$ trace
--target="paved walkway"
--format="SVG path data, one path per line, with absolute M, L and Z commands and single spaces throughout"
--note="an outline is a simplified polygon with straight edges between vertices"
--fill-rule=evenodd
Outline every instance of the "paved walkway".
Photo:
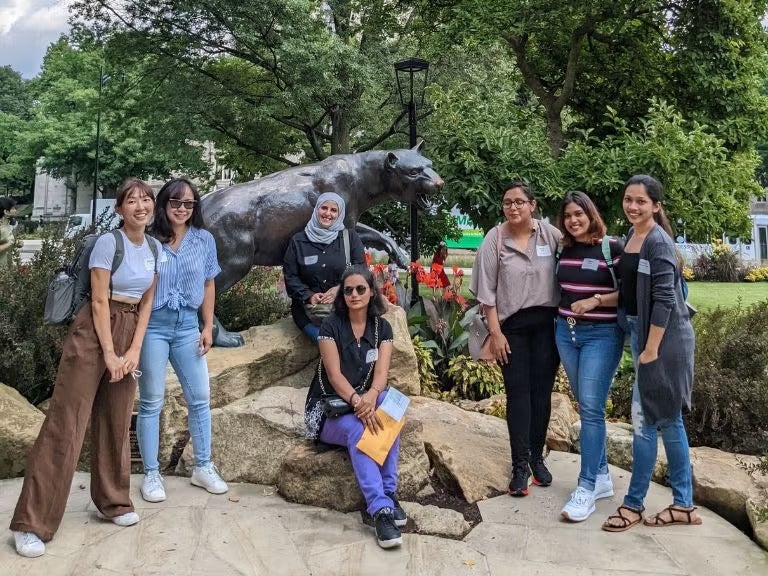
M 0 575 L 9 576 L 161 575 L 165 576 L 300 575 L 414 575 L 579 576 L 768 575 L 768 555 L 727 522 L 706 509 L 700 511 L 705 523 L 698 527 L 648 528 L 640 525 L 620 535 L 602 532 L 598 525 L 616 507 L 619 497 L 599 501 L 598 510 L 587 522 L 572 525 L 559 520 L 559 511 L 578 472 L 578 456 L 556 452 L 548 460 L 557 482 L 548 489 L 532 488 L 531 496 L 517 500 L 504 495 L 479 504 L 484 520 L 462 541 L 406 533 L 403 548 L 385 551 L 376 546 L 372 528 L 362 525 L 359 513 L 345 514 L 284 502 L 271 486 L 233 485 L 229 495 L 213 496 L 190 485 L 185 478 L 168 477 L 166 503 L 146 504 L 138 494 L 139 475 L 132 478 L 134 501 L 143 520 L 134 527 L 124 528 L 96 519 L 88 494 L 88 474 L 76 474 L 64 522 L 44 557 L 27 560 L 16 555 L 9 530 L 0 541 Z M 21 486 L 21 479 L 0 481 L 0 524 L 7 527 Z M 647 504 L 650 511 L 659 510 L 671 501 L 669 489 L 653 485 Z M 625 490 L 629 474 L 619 469 L 612 470 L 618 490 Z

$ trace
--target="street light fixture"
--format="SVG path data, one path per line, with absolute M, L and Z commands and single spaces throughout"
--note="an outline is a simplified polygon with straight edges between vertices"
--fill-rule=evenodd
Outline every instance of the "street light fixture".
M 394 63 L 398 92 L 401 105 L 408 110 L 409 136 L 409 147 L 414 148 L 417 144 L 417 129 L 416 109 L 424 105 L 424 98 L 428 77 L 429 63 L 424 60 L 411 57 Z M 419 260 L 418 235 L 418 211 L 415 201 L 410 203 L 411 259 L 411 263 Z M 415 271 L 413 271 L 411 281 L 412 288 L 411 293 L 411 306 L 418 301 L 418 285 L 416 278 Z

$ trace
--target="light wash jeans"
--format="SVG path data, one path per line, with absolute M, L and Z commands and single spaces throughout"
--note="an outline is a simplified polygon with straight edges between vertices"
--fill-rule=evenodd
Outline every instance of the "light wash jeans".
M 209 378 L 206 358 L 200 355 L 199 346 L 200 335 L 196 309 L 184 307 L 174 311 L 166 306 L 152 312 L 142 346 L 140 361 L 141 376 L 139 382 L 140 397 L 137 424 L 137 434 L 145 472 L 159 469 L 158 455 L 159 447 L 159 427 L 160 413 L 163 405 L 167 363 L 169 359 L 181 385 L 188 409 L 188 425 L 193 447 L 196 467 L 207 465 L 211 460 L 211 427 Z
M 556 323 L 556 340 L 561 362 L 568 377 L 574 396 L 578 400 L 581 423 L 580 441 L 581 463 L 578 485 L 590 491 L 594 491 L 597 474 L 607 474 L 605 408 L 609 390 L 623 350 L 624 332 L 616 323 L 586 322 L 577 322 L 571 327 L 565 318 L 558 316 Z
M 690 461 L 688 440 L 681 413 L 672 419 L 652 426 L 645 423 L 636 378 L 633 387 L 632 410 L 632 424 L 634 429 L 632 474 L 627 494 L 624 499 L 624 504 L 635 509 L 642 509 L 651 480 L 657 456 L 657 434 L 661 432 L 668 463 L 668 476 L 672 491 L 674 504 L 681 507 L 691 507 L 693 503 L 692 474 Z M 636 368 L 639 354 L 643 351 L 638 350 L 637 316 L 625 316 L 629 331 L 633 360 Z

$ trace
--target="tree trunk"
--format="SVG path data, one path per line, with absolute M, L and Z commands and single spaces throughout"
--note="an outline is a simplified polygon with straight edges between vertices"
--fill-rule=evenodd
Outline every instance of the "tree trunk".
M 546 120 L 547 126 L 547 138 L 551 154 L 553 158 L 558 158 L 563 152 L 565 144 L 565 139 L 563 134 L 562 119 L 562 109 L 555 109 L 547 106 L 546 111 L 547 116 Z
M 348 111 L 340 106 L 335 106 L 330 115 L 332 123 L 331 142 L 331 154 L 348 154 L 350 151 L 350 120 Z

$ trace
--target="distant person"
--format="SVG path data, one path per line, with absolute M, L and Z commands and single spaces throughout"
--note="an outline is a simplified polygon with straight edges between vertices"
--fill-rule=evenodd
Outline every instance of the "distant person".
M 574 396 L 578 402 L 581 421 L 580 444 L 580 470 L 576 488 L 560 514 L 570 521 L 584 521 L 594 512 L 596 499 L 611 497 L 614 493 L 606 455 L 605 407 L 611 384 L 623 351 L 624 333 L 617 323 L 618 287 L 614 267 L 622 253 L 623 242 L 606 236 L 606 227 L 594 203 L 584 192 L 575 191 L 565 194 L 559 211 L 558 226 L 563 235 L 562 248 L 558 253 L 557 275 L 561 296 L 556 323 L 556 342 L 561 360 Z
M 9 197 L 0 197 L 0 268 L 8 268 L 11 264 L 10 253 L 16 242 L 10 220 L 16 213 L 16 201 Z
M 206 357 L 213 343 L 213 318 L 215 295 L 214 279 L 220 271 L 214 238 L 204 227 L 199 194 L 193 183 L 184 177 L 168 181 L 158 192 L 154 219 L 149 232 L 162 243 L 165 260 L 158 270 L 158 280 L 140 359 L 139 410 L 137 421 L 137 435 L 145 473 L 140 490 L 143 499 L 149 502 L 161 502 L 167 498 L 158 460 L 159 444 L 160 414 L 164 402 L 167 365 L 170 361 L 181 385 L 188 411 L 188 424 L 194 455 L 191 483 L 215 494 L 227 493 L 228 488 L 211 459 L 210 383 Z M 199 311 L 203 327 L 198 324 Z
M 445 242 L 440 242 L 439 246 L 434 255 L 431 264 L 431 270 L 433 274 L 436 274 L 438 279 L 440 288 L 446 288 L 450 286 L 450 282 L 444 270 L 445 262 L 448 255 L 448 249 Z
M 27 557 L 36 557 L 45 554 L 45 543 L 52 539 L 62 520 L 86 430 L 90 421 L 91 447 L 91 472 L 90 493 L 98 517 L 122 527 L 135 525 L 140 519 L 130 498 L 130 463 L 129 430 L 136 390 L 138 364 L 155 288 L 157 264 L 149 242 L 157 242 L 156 251 L 162 259 L 162 249 L 157 241 L 145 235 L 145 228 L 154 210 L 154 193 L 146 183 L 137 179 L 127 179 L 117 191 L 116 211 L 123 218 L 119 229 L 125 246 L 125 254 L 119 268 L 110 274 L 117 244 L 113 233 L 104 234 L 96 241 L 90 257 L 91 297 L 75 318 L 64 343 L 49 409 L 36 441 L 28 456 L 22 490 L 10 525 L 18 554 Z
M 555 254 L 562 235 L 558 229 L 542 220 L 535 219 L 536 201 L 526 184 L 516 181 L 504 192 L 502 204 L 505 221 L 487 233 L 479 249 L 474 263 L 470 289 L 484 307 L 488 325 L 491 352 L 501 366 L 506 394 L 506 415 L 512 459 L 512 476 L 509 486 L 510 495 L 520 497 L 528 495 L 530 478 L 539 486 L 550 486 L 552 477 L 544 462 L 543 453 L 551 409 L 551 395 L 559 362 L 555 339 L 555 317 L 560 297 L 555 277 Z
M 291 239 L 284 257 L 283 272 L 287 292 L 292 301 L 291 312 L 295 324 L 313 341 L 317 341 L 320 325 L 325 317 L 331 313 L 341 277 L 348 265 L 365 264 L 364 247 L 357 233 L 351 229 L 347 231 L 349 242 L 349 259 L 345 253 L 344 238 L 345 201 L 336 193 L 323 193 L 318 198 L 311 217 L 303 231 L 296 233 Z
M 657 457 L 657 436 L 660 431 L 668 462 L 668 482 L 672 488 L 673 504 L 643 521 L 648 526 L 661 527 L 679 524 L 697 525 L 703 523 L 693 504 L 692 476 L 688 440 L 682 416 L 683 412 L 690 411 L 693 379 L 695 338 L 682 290 L 681 273 L 669 223 L 662 205 L 662 186 L 655 178 L 645 175 L 634 175 L 627 181 L 623 197 L 623 210 L 631 226 L 618 268 L 620 279 L 619 322 L 629 334 L 635 370 L 632 403 L 633 448 L 632 473 L 628 490 L 621 506 L 603 523 L 603 529 L 612 532 L 625 531 L 643 520 L 644 503 Z
M 305 407 L 305 428 L 307 437 L 347 448 L 354 473 L 365 500 L 367 511 L 374 519 L 377 542 L 383 548 L 398 546 L 403 542 L 399 528 L 407 524 L 407 517 L 396 497 L 398 477 L 399 437 L 395 440 L 382 466 L 356 447 L 366 427 L 374 434 L 383 427 L 375 410 L 388 394 L 388 374 L 393 348 L 393 334 L 391 324 L 381 316 L 386 306 L 376 287 L 372 272 L 365 266 L 354 266 L 343 273 L 334 306 L 334 312 L 322 322 L 318 342 L 322 361 L 311 383 Z M 321 402 L 323 395 L 334 393 L 346 401 L 353 408 L 352 412 L 333 418 L 326 418 Z

